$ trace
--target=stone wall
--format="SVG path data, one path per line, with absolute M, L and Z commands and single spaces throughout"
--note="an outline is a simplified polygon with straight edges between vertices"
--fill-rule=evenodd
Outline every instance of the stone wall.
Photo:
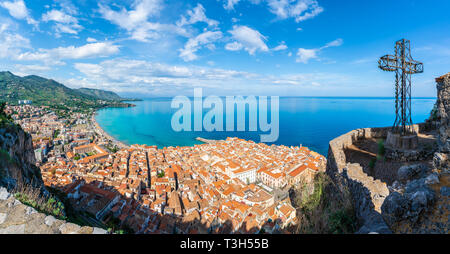
M 344 150 L 358 140 L 370 138 L 385 138 L 390 128 L 364 128 L 354 130 L 330 141 L 329 146 L 327 165 L 327 173 L 341 189 L 346 188 L 351 193 L 356 215 L 360 228 L 357 233 L 370 233 L 374 232 L 381 233 L 392 233 L 384 221 L 380 213 L 382 204 L 384 200 L 389 194 L 389 190 L 386 184 L 366 174 L 360 164 L 347 162 Z M 416 124 L 413 128 L 420 128 Z
M 370 176 L 365 173 L 361 165 L 357 163 L 348 163 L 345 154 L 345 149 L 351 146 L 358 140 L 372 138 L 386 138 L 387 134 L 391 127 L 383 128 L 363 128 L 354 130 L 347 133 L 330 141 L 327 162 L 327 173 L 340 188 L 347 188 L 352 195 L 354 207 L 360 228 L 357 233 L 368 233 L 372 232 L 387 233 L 391 232 L 381 215 L 381 207 L 385 199 L 390 193 L 388 187 L 385 183 Z M 414 124 L 413 129 L 418 133 L 427 127 L 423 124 Z
M 40 213 L 31 207 L 25 205 L 16 199 L 12 194 L 8 192 L 6 188 L 2 187 L 0 190 L 0 234 L 107 234 L 106 230 L 100 228 L 88 227 L 82 227 L 78 225 L 54 218 L 53 216 Z

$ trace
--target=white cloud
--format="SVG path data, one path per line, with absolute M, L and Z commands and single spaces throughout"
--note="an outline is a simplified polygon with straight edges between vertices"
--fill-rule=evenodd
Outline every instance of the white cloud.
M 119 52 L 119 46 L 113 44 L 109 42 L 99 42 L 87 44 L 79 47 L 72 46 L 66 47 L 60 47 L 52 49 L 40 49 L 36 52 L 26 52 L 21 54 L 17 56 L 17 60 L 32 61 L 41 61 L 47 64 L 58 64 L 60 65 L 65 64 L 60 60 L 69 59 L 80 59 L 89 58 L 106 57 L 115 54 Z
M 205 9 L 202 5 L 198 3 L 196 7 L 192 10 L 188 10 L 187 13 L 187 17 L 181 15 L 181 19 L 177 23 L 178 26 L 181 26 L 193 24 L 200 22 L 208 23 L 208 26 L 216 27 L 219 23 L 218 21 L 207 18 L 206 14 L 205 13 Z
M 105 89 L 120 92 L 130 92 L 142 96 L 150 95 L 154 96 L 189 95 L 194 87 L 203 87 L 206 93 L 218 95 L 231 94 L 273 94 L 281 95 L 304 94 L 306 88 L 315 89 L 319 86 L 323 89 L 336 86 L 343 83 L 348 84 L 351 80 L 342 74 L 324 73 L 308 73 L 276 76 L 208 67 L 169 65 L 160 63 L 141 60 L 112 59 L 103 61 L 98 64 L 82 63 L 75 64 L 75 68 L 81 73 L 78 77 L 62 82 L 72 87 L 87 87 Z
M 274 48 L 273 47 L 273 51 L 280 51 L 285 50 L 289 47 L 286 46 L 284 40 L 282 43 Z
M 226 84 L 234 83 L 229 81 L 236 81 L 237 84 L 242 80 L 247 80 L 255 77 L 255 74 L 231 70 L 218 69 L 209 67 L 185 66 L 170 65 L 139 60 L 113 59 L 104 61 L 98 64 L 91 64 L 79 63 L 75 64 L 75 68 L 81 72 L 86 77 L 80 77 L 68 83 L 74 86 L 80 86 L 80 80 L 83 85 L 88 87 L 109 89 L 119 92 L 125 92 L 130 91 L 147 94 L 152 93 L 154 96 L 158 90 L 162 94 L 172 93 L 180 93 L 180 90 L 185 90 L 197 86 L 227 89 Z
M 43 14 L 42 19 L 45 22 L 53 21 L 61 23 L 67 23 L 65 24 L 72 23 L 76 23 L 78 22 L 77 19 L 61 11 L 57 10 L 53 9 L 55 10 L 48 11 L 47 13 Z
M 265 52 L 269 50 L 267 46 L 264 41 L 266 38 L 262 34 L 255 30 L 246 26 L 242 26 L 234 25 L 233 30 L 229 31 L 231 33 L 232 37 L 235 41 L 235 42 L 227 44 L 225 48 L 228 50 L 234 50 L 245 49 L 250 55 L 254 55 L 257 50 Z
M 299 48 L 297 53 L 297 57 L 296 62 L 303 63 L 307 64 L 309 60 L 317 58 L 317 51 L 318 53 L 319 49 L 309 49 Z
M 140 41 L 146 42 L 151 39 L 156 39 L 160 37 L 162 33 L 172 33 L 184 36 L 188 36 L 186 30 L 178 26 L 170 24 L 163 24 L 156 22 L 149 22 L 148 19 L 159 15 L 162 8 L 162 0 L 134 0 L 131 11 L 123 7 L 118 11 L 114 11 L 108 6 L 99 3 L 99 11 L 103 18 L 120 27 L 126 30 L 131 34 L 131 38 Z
M 0 22 L 0 58 L 15 58 L 23 49 L 27 49 L 31 47 L 29 39 L 22 36 L 22 35 L 15 33 L 11 31 L 11 26 L 12 22 L 7 19 L 1 19 Z
M 97 42 L 97 39 L 89 37 L 85 40 L 88 42 L 92 43 L 93 42 Z
M 324 46 L 323 47 L 311 49 L 299 48 L 297 54 L 296 62 L 305 64 L 309 62 L 312 59 L 317 59 L 318 57 L 318 53 L 324 49 L 331 47 L 337 47 L 342 45 L 344 41 L 340 38 L 328 43 Z
M 238 51 L 242 49 L 243 47 L 244 46 L 240 43 L 236 42 L 231 42 L 233 43 L 228 43 L 225 45 L 225 49 L 231 51 Z
M 343 40 L 339 38 L 340 39 L 337 39 L 333 41 L 328 43 L 323 47 L 322 48 L 334 47 L 341 46 L 343 44 Z
M 320 14 L 324 9 L 320 6 L 316 0 L 268 0 L 269 10 L 271 12 L 277 16 L 277 18 L 281 19 L 294 18 L 296 22 L 300 22 L 314 17 Z
M 227 10 L 233 10 L 235 5 L 241 0 L 225 0 L 224 8 Z
M 14 73 L 17 75 L 21 76 L 25 76 L 29 75 L 38 74 L 42 75 L 51 70 L 51 67 L 43 65 L 26 65 L 16 64 L 14 67 Z
M 198 58 L 199 57 L 195 54 L 202 46 L 206 46 L 210 49 L 214 49 L 214 44 L 212 43 L 222 38 L 222 33 L 219 31 L 211 32 L 213 31 L 207 31 L 193 38 L 190 38 L 185 45 L 183 49 L 180 50 L 180 52 L 179 56 L 185 61 L 192 61 Z
M 37 25 L 38 23 L 37 21 L 32 18 L 29 14 L 29 12 L 23 0 L 16 0 L 12 2 L 10 1 L 5 1 L 0 3 L 0 6 L 8 10 L 9 14 L 13 17 L 20 20 L 26 20 L 28 24 Z

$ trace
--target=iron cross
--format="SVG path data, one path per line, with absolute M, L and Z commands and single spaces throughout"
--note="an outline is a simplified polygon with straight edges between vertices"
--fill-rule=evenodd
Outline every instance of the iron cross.
M 396 118 L 393 127 L 393 132 L 399 133 L 402 135 L 407 135 L 413 132 L 412 126 L 411 109 L 411 74 L 423 73 L 423 63 L 413 60 L 410 51 L 410 40 L 402 39 L 395 43 L 395 55 L 388 55 L 382 56 L 378 62 L 379 68 L 385 71 L 395 72 L 395 106 Z

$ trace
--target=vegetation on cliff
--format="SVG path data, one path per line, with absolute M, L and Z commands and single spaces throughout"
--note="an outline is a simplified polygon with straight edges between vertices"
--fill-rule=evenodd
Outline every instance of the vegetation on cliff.
M 312 183 L 305 183 L 300 187 L 291 191 L 291 195 L 292 201 L 297 210 L 297 215 L 300 220 L 298 227 L 294 231 L 294 233 L 306 233 L 331 234 L 354 233 L 356 230 L 356 219 L 354 210 L 351 201 L 349 190 L 342 190 L 337 187 L 325 173 L 318 173 Z

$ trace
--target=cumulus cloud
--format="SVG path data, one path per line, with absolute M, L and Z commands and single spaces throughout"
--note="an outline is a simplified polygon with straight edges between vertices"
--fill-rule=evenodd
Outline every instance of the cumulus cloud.
M 229 32 L 232 36 L 234 42 L 228 43 L 225 47 L 225 49 L 234 51 L 242 49 L 246 50 L 250 55 L 254 55 L 256 51 L 260 51 L 267 52 L 269 49 L 265 43 L 266 37 L 264 36 L 256 30 L 253 29 L 246 26 L 241 26 L 235 25 Z
M 241 0 L 225 0 L 225 4 L 223 5 L 226 10 L 233 10 L 235 5 Z
M 78 19 L 64 12 L 59 10 L 54 9 L 52 10 L 47 12 L 42 15 L 42 20 L 45 22 L 55 22 L 56 24 L 54 27 L 58 36 L 60 33 L 77 34 L 83 28 L 82 26 L 78 24 Z
M 0 6 L 8 10 L 9 14 L 13 17 L 20 20 L 26 20 L 28 24 L 36 25 L 39 23 L 31 17 L 27 8 L 23 0 L 16 0 L 14 1 L 5 1 L 0 3 Z
M 195 86 L 210 87 L 227 89 L 225 84 L 232 82 L 238 83 L 242 80 L 246 80 L 255 76 L 255 74 L 244 72 L 205 67 L 169 65 L 141 60 L 114 59 L 110 60 L 106 60 L 98 64 L 82 63 L 75 64 L 75 68 L 82 73 L 86 77 L 81 77 L 76 80 L 83 80 L 83 85 L 88 87 L 107 88 L 118 92 L 122 91 L 125 92 L 131 89 L 138 92 L 154 94 L 155 89 L 162 89 L 162 93 L 166 94 L 179 89 L 189 89 Z M 75 85 L 78 83 L 74 82 L 71 84 Z
M 52 49 L 40 49 L 36 52 L 26 52 L 21 54 L 17 56 L 16 60 L 33 61 L 41 61 L 47 64 L 61 65 L 64 64 L 61 60 L 70 59 L 78 59 L 91 58 L 106 57 L 115 54 L 119 52 L 119 46 L 113 44 L 109 42 L 99 42 L 95 43 L 91 43 L 78 47 L 73 46 L 65 47 L 60 47 Z
M 211 49 L 215 48 L 213 43 L 221 38 L 222 38 L 222 33 L 219 31 L 207 31 L 203 33 L 202 33 L 195 37 L 188 40 L 183 49 L 180 50 L 180 52 L 179 56 L 185 61 L 192 61 L 198 58 L 198 57 L 195 53 L 203 46 L 205 46 Z
M 158 16 L 162 8 L 162 0 L 135 0 L 132 5 L 132 9 L 128 10 L 123 7 L 118 11 L 114 11 L 110 7 L 100 3 L 98 12 L 99 11 L 103 18 L 120 27 L 126 30 L 131 34 L 131 38 L 136 40 L 145 42 L 151 39 L 155 39 L 159 38 L 162 32 L 168 32 L 184 36 L 188 36 L 186 30 L 178 26 L 170 24 L 163 24 L 156 22 L 152 22 L 148 21 L 149 18 Z
M 267 4 L 268 9 L 271 13 L 275 14 L 278 19 L 283 19 L 294 18 L 297 23 L 301 22 L 305 20 L 310 19 L 315 17 L 324 11 L 323 7 L 320 6 L 317 0 L 259 0 L 250 0 L 248 1 L 254 4 L 259 4 L 263 2 Z M 224 0 L 223 8 L 227 10 L 234 10 L 235 6 L 241 1 L 239 0 Z
M 196 7 L 192 10 L 188 10 L 187 13 L 187 17 L 185 16 L 181 16 L 181 18 L 177 23 L 178 26 L 181 26 L 194 24 L 199 22 L 203 22 L 213 27 L 217 26 L 219 23 L 218 21 L 214 20 L 208 18 L 205 13 L 205 9 L 202 5 L 198 3 Z
M 225 49 L 231 51 L 238 51 L 242 49 L 243 47 L 244 46 L 240 43 L 236 42 L 231 42 L 233 43 L 229 43 L 225 45 Z
M 235 94 L 272 94 L 283 95 L 283 89 L 289 92 L 285 95 L 292 94 L 293 89 L 300 94 L 304 94 L 305 88 L 315 88 L 319 86 L 335 86 L 344 82 L 349 84 L 349 78 L 341 74 L 325 73 L 308 73 L 276 76 L 239 71 L 208 67 L 170 65 L 156 62 L 151 62 L 143 60 L 112 59 L 103 61 L 97 64 L 85 63 L 76 63 L 75 68 L 81 73 L 78 77 L 62 82 L 72 87 L 86 87 L 106 89 L 118 92 L 126 92 L 131 91 L 142 96 L 149 95 L 154 96 L 158 95 L 167 96 L 185 94 L 191 94 L 194 87 L 202 87 L 214 95 Z
M 340 38 L 328 43 L 324 46 L 319 48 L 310 49 L 300 48 L 298 49 L 297 54 L 296 62 L 301 63 L 307 63 L 312 59 L 317 59 L 318 57 L 318 53 L 324 49 L 331 47 L 337 47 L 342 45 L 344 40 L 340 39 Z
M 289 47 L 286 46 L 284 40 L 281 44 L 272 49 L 274 51 L 280 51 L 285 50 Z
M 310 19 L 318 15 L 324 11 L 323 7 L 320 6 L 316 0 L 268 0 L 269 11 L 276 15 L 280 19 L 294 18 L 296 22 L 300 22 L 305 20 Z
M 35 75 L 42 75 L 51 70 L 52 68 L 48 66 L 42 65 L 26 65 L 16 64 L 14 67 L 14 72 L 15 74 L 20 76 Z
M 31 47 L 29 39 L 24 37 L 23 36 L 12 31 L 11 27 L 13 23 L 7 19 L 0 19 L 0 58 L 13 58 L 17 56 L 23 49 L 27 49 Z

